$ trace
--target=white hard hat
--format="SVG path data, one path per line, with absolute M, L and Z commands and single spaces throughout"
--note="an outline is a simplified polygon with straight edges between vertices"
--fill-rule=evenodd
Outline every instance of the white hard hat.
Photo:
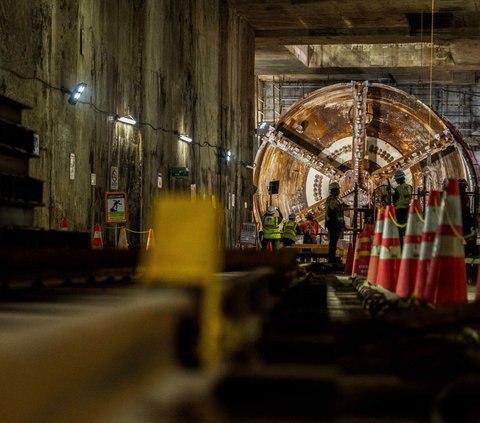
M 331 184 L 330 182 L 329 188 L 330 190 L 335 189 L 340 189 L 340 185 L 336 182 L 332 182 Z
M 405 173 L 401 170 L 397 170 L 394 175 L 394 179 L 396 180 L 400 179 L 405 178 Z
M 273 214 L 275 211 L 276 210 L 275 207 L 271 206 L 268 206 L 267 210 L 267 214 Z

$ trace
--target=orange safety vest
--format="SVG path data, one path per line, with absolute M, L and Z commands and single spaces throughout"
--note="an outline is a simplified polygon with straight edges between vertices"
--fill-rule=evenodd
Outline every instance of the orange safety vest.
M 319 230 L 319 225 L 317 221 L 313 220 L 307 220 L 303 222 L 302 223 L 302 232 L 304 233 L 308 232 L 312 235 L 317 235 Z

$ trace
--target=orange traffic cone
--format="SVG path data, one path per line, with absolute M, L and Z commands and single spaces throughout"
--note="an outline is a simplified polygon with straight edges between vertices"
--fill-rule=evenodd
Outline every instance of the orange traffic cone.
M 360 234 L 358 239 L 357 260 L 354 262 L 352 274 L 363 276 L 367 276 L 369 266 L 371 245 L 371 240 L 369 230 L 368 228 L 364 228 L 364 230 Z
M 375 232 L 374 227 L 374 225 L 370 223 L 366 223 L 364 226 L 364 229 L 367 231 L 371 238 L 371 242 L 373 241 L 373 237 Z
M 380 249 L 382 238 L 383 229 L 384 223 L 384 209 L 378 209 L 373 238 L 371 251 L 370 255 L 369 268 L 367 276 L 367 281 L 372 284 L 376 284 L 378 267 L 378 263 L 380 254 Z
M 68 221 L 65 217 L 61 220 L 60 225 L 60 230 L 63 231 L 68 231 L 69 229 L 69 225 Z
M 396 294 L 401 297 L 409 297 L 414 291 L 415 287 L 416 275 L 420 249 L 423 225 L 420 215 L 422 211 L 421 199 L 412 199 L 409 208 L 409 212 L 406 230 L 406 234 L 403 240 L 403 248 L 399 271 L 398 279 L 396 289 Z
M 347 253 L 346 261 L 345 264 L 345 268 L 344 270 L 346 274 L 352 273 L 353 265 L 354 258 L 353 245 L 351 241 L 348 246 Z
M 273 251 L 272 243 L 270 240 L 267 244 L 266 251 Z
M 94 233 L 92 241 L 92 248 L 95 249 L 102 249 L 103 247 L 103 240 L 102 236 L 101 227 L 99 224 L 96 224 L 94 229 Z
M 459 193 L 458 179 L 448 179 L 446 188 L 443 195 L 439 220 L 434 241 L 432 257 L 426 283 L 426 299 L 436 305 L 453 304 L 467 302 L 467 284 L 465 260 L 464 253 L 461 203 Z
M 148 234 L 146 246 L 146 251 L 152 250 L 154 248 L 155 244 L 154 237 L 154 233 L 153 229 L 149 229 Z
M 427 205 L 425 209 L 425 218 L 423 226 L 419 256 L 419 260 L 417 266 L 417 271 L 415 281 L 414 295 L 421 299 L 425 299 L 425 287 L 433 249 L 433 242 L 435 238 L 435 234 L 438 223 L 439 210 L 441 201 L 441 191 L 432 190 L 428 196 Z
M 357 266 L 357 262 L 359 258 L 359 257 L 360 235 L 358 234 L 355 242 L 355 246 L 352 259 L 352 264 L 351 277 L 354 278 L 357 276 L 355 270 Z
M 396 217 L 394 206 L 390 205 L 385 208 L 385 217 L 380 250 L 376 283 L 381 286 L 390 291 L 395 292 L 401 257 L 401 248 L 398 228 L 395 224 L 394 221 Z
M 126 232 L 126 229 L 123 225 L 120 229 L 118 241 L 117 246 L 118 249 L 128 249 L 128 244 Z

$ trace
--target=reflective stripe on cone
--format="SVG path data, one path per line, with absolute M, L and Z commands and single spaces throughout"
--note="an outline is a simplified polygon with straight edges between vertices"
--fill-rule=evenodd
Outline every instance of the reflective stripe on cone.
M 412 199 L 409 208 L 409 212 L 406 230 L 406 234 L 403 240 L 403 248 L 396 290 L 397 295 L 401 297 L 408 297 L 413 294 L 415 287 L 416 275 L 421 243 L 422 230 L 423 226 L 419 216 L 422 211 L 422 207 L 420 199 Z
M 367 276 L 367 281 L 372 284 L 376 284 L 379 257 L 384 223 L 384 209 L 378 209 L 377 214 L 377 218 L 375 224 L 374 234 L 372 244 L 369 263 L 369 268 Z
M 146 246 L 146 251 L 149 251 L 153 249 L 155 245 L 154 234 L 154 233 L 153 229 L 149 229 L 148 234 Z
M 123 226 L 120 228 L 118 241 L 117 246 L 118 249 L 128 249 L 128 243 L 127 239 L 126 228 Z
M 438 225 L 438 218 L 440 213 L 441 191 L 432 190 L 429 195 L 426 208 L 420 248 L 419 259 L 417 266 L 417 271 L 415 281 L 414 295 L 421 299 L 425 299 L 425 290 L 427 277 L 431 259 L 436 230 Z
M 353 271 L 354 274 L 362 276 L 367 276 L 370 258 L 371 242 L 370 234 L 368 228 L 364 228 L 364 230 L 360 234 L 357 241 L 358 246 L 357 248 L 356 261 L 354 262 Z
M 443 196 L 439 221 L 433 246 L 432 257 L 427 278 L 425 294 L 426 300 L 436 305 L 453 304 L 467 302 L 466 270 L 464 254 L 463 238 L 462 217 L 458 179 L 448 179 L 446 189 Z
M 399 230 L 392 220 L 396 218 L 395 211 L 395 207 L 391 205 L 386 207 L 385 214 L 384 225 L 381 244 L 376 283 L 390 291 L 395 292 L 401 257 L 401 250 L 399 234 Z
M 94 235 L 92 241 L 92 248 L 95 249 L 103 249 L 103 240 L 102 236 L 101 227 L 99 224 L 96 224 L 94 230 Z

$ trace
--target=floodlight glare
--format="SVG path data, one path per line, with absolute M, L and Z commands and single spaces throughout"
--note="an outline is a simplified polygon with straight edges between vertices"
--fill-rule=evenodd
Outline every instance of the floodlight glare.
M 183 141 L 187 143 L 191 143 L 193 141 L 192 138 L 186 135 L 181 134 L 177 137 L 182 141 Z
M 129 115 L 127 116 L 119 116 L 115 118 L 116 122 L 118 122 L 129 125 L 136 125 L 136 123 L 137 123 L 135 119 Z
M 82 94 L 85 90 L 87 86 L 87 84 L 83 82 L 78 84 L 77 84 L 73 91 L 70 92 L 70 95 L 68 101 L 71 105 L 75 105 L 79 100 Z

